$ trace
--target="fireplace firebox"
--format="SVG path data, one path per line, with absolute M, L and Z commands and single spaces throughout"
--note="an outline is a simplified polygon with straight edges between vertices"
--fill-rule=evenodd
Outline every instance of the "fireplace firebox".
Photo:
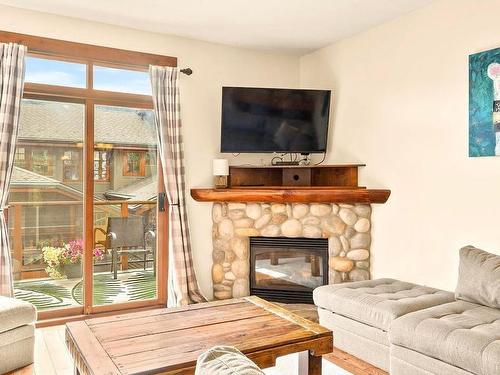
M 313 289 L 319 286 L 328 284 L 328 239 L 320 238 L 261 237 L 250 237 L 250 291 L 252 295 L 256 295 L 271 301 L 287 303 L 313 303 L 312 294 Z

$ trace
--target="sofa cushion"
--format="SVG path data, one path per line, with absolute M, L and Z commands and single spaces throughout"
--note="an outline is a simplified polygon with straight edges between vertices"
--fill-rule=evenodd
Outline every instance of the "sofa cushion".
M 36 310 L 34 306 L 27 302 L 12 298 L 0 296 L 0 333 L 28 324 L 33 323 L 36 319 Z
M 316 288 L 313 293 L 314 302 L 317 306 L 365 324 L 387 331 L 394 319 L 411 312 L 455 300 L 452 293 L 391 279 L 373 280 L 327 285 Z
M 500 308 L 500 256 L 489 253 L 471 246 L 466 246 L 460 250 L 460 257 L 459 274 L 455 298 L 495 308 Z
M 4 346 L 8 346 L 12 344 L 26 339 L 35 336 L 35 328 L 34 324 L 29 324 L 16 328 L 0 333 L 0 352 L 2 351 Z
M 237 349 L 233 347 L 223 346 L 217 346 L 210 349 L 206 352 L 200 355 L 197 361 L 195 375 L 264 375 L 264 373 L 249 359 Z
M 440 360 L 454 366 L 479 375 L 500 375 L 500 310 L 464 301 L 457 301 L 408 314 L 394 321 L 389 332 L 389 339 L 392 344 L 400 346 Z

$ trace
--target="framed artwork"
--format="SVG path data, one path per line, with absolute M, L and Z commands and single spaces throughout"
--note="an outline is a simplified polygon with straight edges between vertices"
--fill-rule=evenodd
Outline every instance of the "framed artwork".
M 469 156 L 473 157 L 486 156 L 500 156 L 500 48 L 494 49 L 474 54 L 469 56 Z

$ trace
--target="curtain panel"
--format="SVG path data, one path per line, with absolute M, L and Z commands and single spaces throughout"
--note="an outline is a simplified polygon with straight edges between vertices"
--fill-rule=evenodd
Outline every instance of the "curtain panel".
M 8 231 L 8 225 L 5 220 L 4 211 L 8 202 L 9 188 L 13 166 L 18 130 L 21 102 L 23 94 L 23 89 L 25 69 L 25 57 L 27 53 L 27 47 L 13 43 L 5 44 L 0 42 L 0 161 L 0 295 L 13 297 L 13 283 L 11 259 Z
M 182 123 L 180 115 L 179 72 L 178 68 L 154 66 L 150 66 L 150 74 L 152 87 L 158 147 L 165 183 L 165 187 L 169 205 L 169 242 L 168 295 L 168 306 L 178 306 L 206 301 L 199 289 L 194 270 L 186 205 L 184 157 L 183 150 Z

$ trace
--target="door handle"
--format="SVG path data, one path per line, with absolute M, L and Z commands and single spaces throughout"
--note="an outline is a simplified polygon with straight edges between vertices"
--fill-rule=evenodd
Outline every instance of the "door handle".
M 160 212 L 164 212 L 165 211 L 166 193 L 164 192 L 162 192 L 158 194 L 158 209 Z

